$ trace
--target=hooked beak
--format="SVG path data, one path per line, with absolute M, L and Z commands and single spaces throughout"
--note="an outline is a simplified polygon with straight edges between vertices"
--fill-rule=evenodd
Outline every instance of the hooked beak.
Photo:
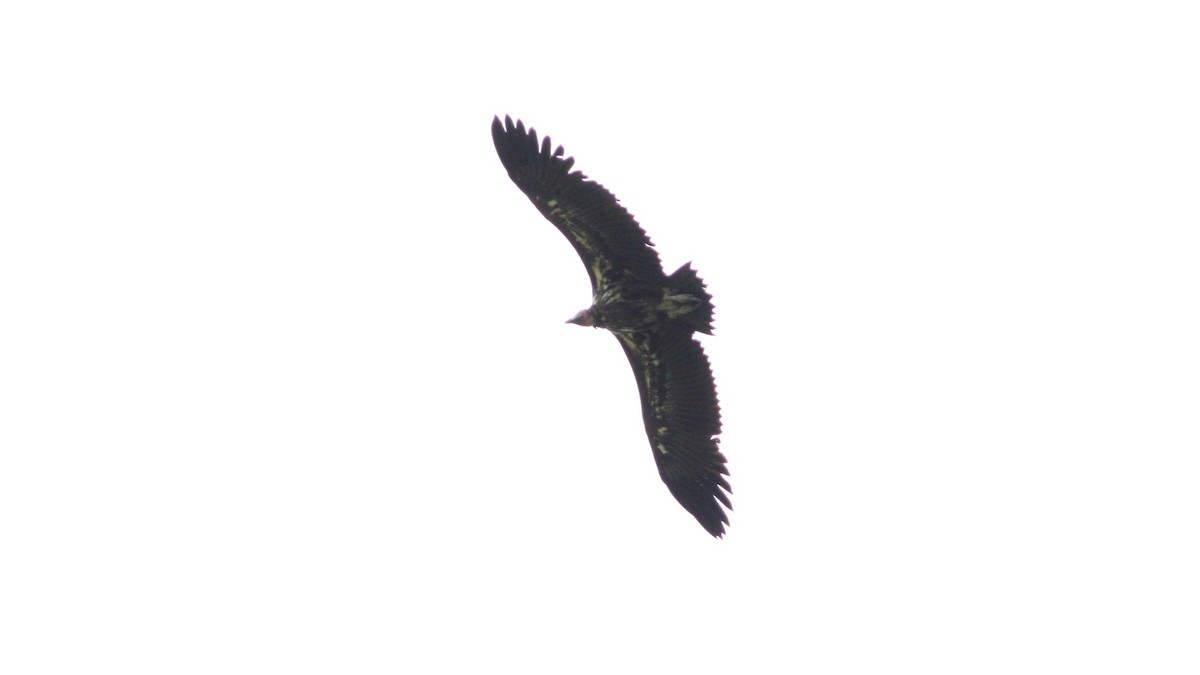
M 591 308 L 589 308 L 581 311 L 571 318 L 566 321 L 566 323 L 584 326 L 595 326 L 594 319 Z

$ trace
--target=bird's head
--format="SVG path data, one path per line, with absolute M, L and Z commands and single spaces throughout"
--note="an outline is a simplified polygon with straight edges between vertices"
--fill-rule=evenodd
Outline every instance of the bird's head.
M 593 308 L 590 307 L 579 312 L 572 318 L 568 319 L 566 323 L 574 324 L 582 326 L 596 326 Z

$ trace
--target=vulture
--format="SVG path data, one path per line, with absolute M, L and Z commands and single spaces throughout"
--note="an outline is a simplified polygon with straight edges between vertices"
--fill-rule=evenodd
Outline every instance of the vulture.
M 633 370 L 641 399 L 645 430 L 661 478 L 677 501 L 714 537 L 723 537 L 728 518 L 721 505 L 731 510 L 725 458 L 719 450 L 720 414 L 713 375 L 707 357 L 693 333 L 712 334 L 714 306 L 702 280 L 688 262 L 669 275 L 664 273 L 657 251 L 636 220 L 605 187 L 572 169 L 575 158 L 565 157 L 562 145 L 553 149 L 548 136 L 539 140 L 536 130 L 508 117 L 494 119 L 491 132 L 498 156 L 512 181 L 576 249 L 590 277 L 593 293 L 591 306 L 575 315 L 568 323 L 607 329 L 617 338 Z

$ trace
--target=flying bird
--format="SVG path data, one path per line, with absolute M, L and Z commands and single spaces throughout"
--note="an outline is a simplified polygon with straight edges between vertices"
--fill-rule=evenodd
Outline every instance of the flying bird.
M 497 153 L 510 178 L 577 251 L 591 280 L 594 302 L 567 322 L 607 329 L 615 335 L 632 365 L 641 398 L 644 423 L 659 474 L 673 496 L 714 538 L 723 536 L 728 518 L 722 506 L 731 509 L 726 459 L 719 450 L 720 412 L 712 371 L 701 345 L 692 336 L 696 332 L 712 335 L 713 305 L 704 284 L 688 262 L 670 275 L 664 273 L 657 251 L 636 220 L 605 187 L 572 169 L 575 158 L 564 156 L 562 145 L 553 150 L 549 137 L 539 139 L 535 130 L 506 116 L 503 122 L 496 116 L 491 127 Z

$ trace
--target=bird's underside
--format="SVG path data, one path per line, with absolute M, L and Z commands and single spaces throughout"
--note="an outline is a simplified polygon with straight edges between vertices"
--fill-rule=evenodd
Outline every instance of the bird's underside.
M 540 212 L 566 236 L 584 263 L 592 283 L 594 303 L 570 322 L 609 329 L 622 345 L 636 377 L 647 434 L 660 476 L 673 496 L 715 537 L 723 536 L 728 519 L 724 509 L 731 508 L 725 456 L 719 451 L 720 411 L 710 364 L 693 332 L 712 333 L 713 304 L 703 282 L 689 264 L 665 276 L 656 250 L 637 222 L 605 188 L 572 169 L 574 158 L 564 158 L 562 146 L 552 151 L 549 138 L 538 139 L 536 131 L 506 117 L 503 122 L 498 117 L 493 120 L 492 133 L 497 152 L 511 178 Z

